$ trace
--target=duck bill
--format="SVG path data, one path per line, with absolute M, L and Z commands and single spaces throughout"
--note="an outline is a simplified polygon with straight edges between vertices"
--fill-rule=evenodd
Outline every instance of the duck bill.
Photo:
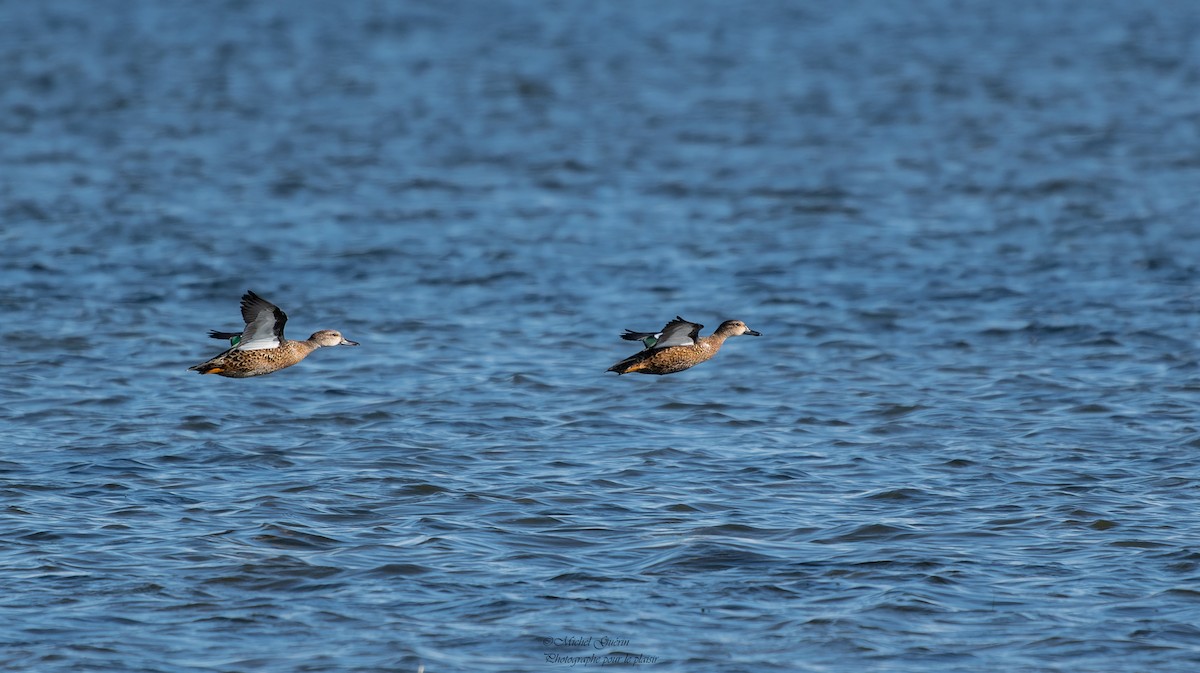
M 761 336 L 761 333 L 757 331 L 748 329 L 744 333 L 744 334 L 754 336 Z
M 357 346 L 361 345 L 357 342 L 351 341 L 343 337 L 342 342 L 338 345 Z

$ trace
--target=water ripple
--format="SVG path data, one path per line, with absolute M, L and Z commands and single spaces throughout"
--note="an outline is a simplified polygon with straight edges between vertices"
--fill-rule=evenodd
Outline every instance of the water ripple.
M 134 1 L 99 11 L 89 2 L 58 0 L 2 8 L 0 244 L 6 386 L 0 390 L 4 665 L 18 671 L 524 671 L 582 664 L 588 654 L 664 671 L 1196 670 L 1196 423 L 1196 130 L 1191 111 L 1199 15 L 1188 2 L 996 5 L 925 0 L 913 11 L 882 3 L 798 7 L 789 3 L 544 5 L 508 0 L 474 6 L 232 3 L 215 8 Z M 235 300 L 249 286 L 285 307 L 291 338 L 335 326 L 363 346 L 319 351 L 297 366 L 257 380 L 199 377 L 185 369 L 220 350 L 204 333 L 236 324 Z M 637 350 L 616 337 L 622 328 L 650 329 L 677 312 L 709 325 L 741 317 L 765 336 L 730 340 L 713 361 L 668 377 L 606 375 L 605 367 Z

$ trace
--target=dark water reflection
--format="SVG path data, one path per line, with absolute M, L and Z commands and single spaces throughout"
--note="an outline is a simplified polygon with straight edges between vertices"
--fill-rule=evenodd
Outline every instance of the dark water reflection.
M 59 1 L 0 6 L 0 305 L 4 343 L 0 665 L 13 670 L 230 671 L 535 671 L 610 665 L 669 671 L 1194 671 L 1197 657 L 1196 406 L 1198 91 L 1200 10 L 1190 3 L 773 3 L 110 3 Z M 319 352 L 299 366 L 259 380 L 200 378 L 185 369 L 218 351 L 204 331 L 236 327 L 236 298 L 251 287 L 288 310 L 290 337 L 335 327 L 364 346 Z M 672 377 L 604 377 L 604 368 L 631 352 L 619 330 L 654 328 L 677 313 L 710 326 L 738 317 L 765 336 L 730 341 L 715 361 Z

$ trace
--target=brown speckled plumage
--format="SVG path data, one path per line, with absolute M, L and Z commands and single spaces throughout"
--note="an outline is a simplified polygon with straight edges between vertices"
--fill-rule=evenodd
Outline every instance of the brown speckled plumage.
M 190 368 L 202 374 L 217 374 L 228 377 L 241 378 L 264 375 L 298 363 L 319 347 L 306 341 L 289 341 L 278 348 L 246 351 L 233 348 L 200 365 Z
M 242 299 L 242 314 L 247 327 L 240 335 L 214 331 L 209 334 L 215 338 L 232 338 L 236 345 L 206 362 L 189 368 L 202 374 L 216 374 L 227 377 L 244 378 L 268 374 L 296 364 L 320 347 L 342 345 L 358 346 L 356 342 L 350 341 L 334 330 L 320 330 L 304 341 L 286 340 L 282 334 L 287 317 L 284 312 L 252 292 L 247 292 Z
M 759 332 L 749 329 L 742 321 L 732 320 L 723 322 L 714 333 L 706 337 L 698 337 L 702 325 L 687 322 L 680 317 L 665 326 L 660 335 L 660 344 L 637 353 L 619 362 L 607 370 L 620 374 L 635 373 L 662 375 L 682 371 L 712 358 L 721 347 L 726 339 L 732 336 L 745 335 L 760 336 Z M 626 332 L 634 336 L 646 336 L 650 333 Z

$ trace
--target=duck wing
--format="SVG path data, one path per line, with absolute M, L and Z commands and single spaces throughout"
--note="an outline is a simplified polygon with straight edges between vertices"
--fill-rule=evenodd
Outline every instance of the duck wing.
M 691 322 L 678 316 L 673 320 L 667 323 L 662 330 L 656 343 L 651 347 L 657 349 L 685 345 L 694 345 L 699 337 L 699 332 L 704 326 L 700 324 Z
M 239 350 L 256 350 L 278 348 L 284 343 L 284 327 L 288 317 L 281 309 L 248 290 L 241 300 L 241 312 L 246 325 L 235 348 Z
M 637 332 L 627 329 L 619 336 L 623 339 L 633 341 L 641 341 L 646 349 L 652 348 L 662 336 L 662 332 Z

